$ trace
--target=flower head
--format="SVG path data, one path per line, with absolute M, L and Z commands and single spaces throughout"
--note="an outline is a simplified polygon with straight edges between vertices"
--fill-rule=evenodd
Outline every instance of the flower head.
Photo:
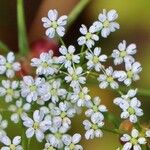
M 87 87 L 83 87 L 82 89 L 78 88 L 74 88 L 74 92 L 72 93 L 70 98 L 72 103 L 77 103 L 77 105 L 78 107 L 85 106 L 86 102 L 88 102 L 91 98 L 88 94 L 89 91 Z
M 105 74 L 100 74 L 98 80 L 100 82 L 99 87 L 103 89 L 107 88 L 109 85 L 112 89 L 116 89 L 120 86 L 119 85 L 115 80 L 115 78 L 117 78 L 116 74 L 118 73 L 115 71 L 114 72 L 112 67 L 110 67 L 105 70 Z
M 55 61 L 55 57 L 53 57 L 53 51 L 49 51 L 49 53 L 46 53 L 44 52 L 40 54 L 40 58 L 33 58 L 31 61 L 31 66 L 36 67 L 37 67 L 36 72 L 37 75 L 44 75 L 49 76 L 47 75 L 52 75 L 57 72 L 58 68 Z
M 85 130 L 86 130 L 85 137 L 88 141 L 88 139 L 93 139 L 95 137 L 101 137 L 103 136 L 103 132 L 101 131 L 101 127 L 105 126 L 104 125 L 104 121 L 103 123 L 104 117 L 103 115 L 99 113 L 95 113 L 93 116 L 92 114 L 91 121 L 87 120 L 84 120 L 83 123 Z
M 101 56 L 101 48 L 96 47 L 93 52 L 91 51 L 87 52 L 86 55 L 86 59 L 88 59 L 87 65 L 88 67 L 88 69 L 93 69 L 94 67 L 95 71 L 99 72 L 100 71 L 102 66 L 101 62 L 105 62 L 107 58 L 107 56 L 103 54 Z
M 11 100 L 19 98 L 20 94 L 19 89 L 18 91 L 19 86 L 19 82 L 17 81 L 12 81 L 12 82 L 9 80 L 2 80 L 2 86 L 4 87 L 0 87 L 0 96 L 5 96 L 5 100 L 7 103 L 13 101 Z
M 78 144 L 81 139 L 81 135 L 79 134 L 75 134 L 71 137 L 70 135 L 64 135 L 62 138 L 62 140 L 64 144 L 65 145 L 64 150 L 83 150 L 82 146 Z
M 75 47 L 71 45 L 68 47 L 68 50 L 65 46 L 61 46 L 59 49 L 59 50 L 62 55 L 63 56 L 59 56 L 58 60 L 60 61 L 58 62 L 64 64 L 65 68 L 71 67 L 73 63 L 77 63 L 76 64 L 80 62 L 80 57 L 79 56 L 74 54 L 75 50 Z
M 44 119 L 44 113 L 42 111 L 36 110 L 35 110 L 33 114 L 33 119 L 30 118 L 26 115 L 22 116 L 23 124 L 23 125 L 29 129 L 26 130 L 26 134 L 27 138 L 30 138 L 34 136 L 32 135 L 35 135 L 37 140 L 41 143 L 44 138 L 44 132 L 48 130 L 50 128 L 51 124 L 51 120 L 47 119 Z
M 64 15 L 58 18 L 58 14 L 57 10 L 53 9 L 55 10 L 49 10 L 48 15 L 48 17 L 43 17 L 42 19 L 43 25 L 46 29 L 46 33 L 45 31 L 46 34 L 49 38 L 53 38 L 54 37 L 56 33 L 61 37 L 63 37 L 65 33 L 65 29 L 64 27 L 67 23 L 67 17 L 68 16 Z
M 20 70 L 21 68 L 21 66 L 19 62 L 15 62 L 15 56 L 13 52 L 9 52 L 7 55 L 7 58 L 3 57 L 5 56 L 0 55 L 0 74 L 2 74 L 6 73 L 6 76 L 9 78 L 13 78 L 15 76 L 15 72 Z
M 111 32 L 115 32 L 117 28 L 118 30 L 120 27 L 118 23 L 114 21 L 118 18 L 118 15 L 115 9 L 114 11 L 113 9 L 107 12 L 104 8 L 103 13 L 100 13 L 98 17 L 98 21 L 94 22 L 93 25 L 98 30 L 96 31 L 101 31 L 101 36 L 105 38 L 107 38 L 110 34 Z
M 21 137 L 19 136 L 14 137 L 12 141 L 11 140 L 8 136 L 4 136 L 1 140 L 1 141 L 5 146 L 2 147 L 1 150 L 23 150 L 23 147 L 20 145 L 21 141 Z
M 112 56 L 114 59 L 114 64 L 117 65 L 121 64 L 123 61 L 125 62 L 129 62 L 128 61 L 132 63 L 133 61 L 134 63 L 134 59 L 132 55 L 133 55 L 135 54 L 137 50 L 136 51 L 136 46 L 135 44 L 131 44 L 127 46 L 125 39 L 124 42 L 123 40 L 120 44 L 119 42 L 118 49 L 113 50 Z
M 85 113 L 87 117 L 90 117 L 96 113 L 100 113 L 101 114 L 108 111 L 107 110 L 107 109 L 105 105 L 100 104 L 101 102 L 101 101 L 99 97 L 94 97 L 93 100 L 87 102 L 86 105 L 86 106 L 88 109 Z
M 66 70 L 68 70 L 68 74 L 65 78 L 66 82 L 71 84 L 69 85 L 74 88 L 77 88 L 81 85 L 79 84 L 85 84 L 86 79 L 87 78 L 83 77 L 83 72 L 82 74 L 83 70 L 82 67 L 78 67 L 75 69 L 71 67 Z
M 10 105 L 8 109 L 9 109 L 10 112 L 12 112 L 11 117 L 11 121 L 15 122 L 13 123 L 18 123 L 22 117 L 23 114 L 24 116 L 24 113 L 28 112 L 30 110 L 31 106 L 31 104 L 27 103 L 23 104 L 23 100 L 21 99 L 19 100 L 17 100 L 15 106 L 14 104 Z
M 93 47 L 92 46 L 96 45 L 95 44 L 95 41 L 98 41 L 99 39 L 98 35 L 96 35 L 96 28 L 95 30 L 94 26 L 91 26 L 88 31 L 87 27 L 85 25 L 81 25 L 80 31 L 82 35 L 82 36 L 78 38 L 78 44 L 81 45 L 86 45 L 89 49 Z
M 121 141 L 125 142 L 124 147 L 123 145 L 123 150 L 132 150 L 130 149 L 137 150 L 141 150 L 141 145 L 142 145 L 146 144 L 146 140 L 145 137 L 140 136 L 139 131 L 136 129 L 132 129 L 131 134 L 132 135 L 125 134 L 121 137 Z
M 36 101 L 38 99 L 39 93 L 39 87 L 40 89 L 41 90 L 40 86 L 41 88 L 41 84 L 42 86 L 45 82 L 45 79 L 43 78 L 38 77 L 38 78 L 33 79 L 33 77 L 29 76 L 25 76 L 24 75 L 23 80 L 21 83 L 21 93 L 22 97 L 26 98 L 26 101 L 29 103 L 33 102 L 31 101 Z

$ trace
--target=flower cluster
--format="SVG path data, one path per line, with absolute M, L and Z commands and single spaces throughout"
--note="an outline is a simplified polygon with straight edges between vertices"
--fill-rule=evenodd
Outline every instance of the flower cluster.
M 23 77 L 20 81 L 16 79 L 12 80 L 15 74 L 15 71 L 19 71 L 21 67 L 18 62 L 14 62 L 15 58 L 13 52 L 8 53 L 7 58 L 0 55 L 0 74 L 6 75 L 8 79 L 2 80 L 0 88 L 0 95 L 9 106 L 7 110 L 11 112 L 10 119 L 11 121 L 17 124 L 21 123 L 25 129 L 26 138 L 30 139 L 35 136 L 36 140 L 45 144 L 43 150 L 54 150 L 58 149 L 73 150 L 82 150 L 83 148 L 79 143 L 81 139 L 81 135 L 78 132 L 73 135 L 69 135 L 68 132 L 72 125 L 72 119 L 81 112 L 82 108 L 86 109 L 85 115 L 88 119 L 84 120 L 83 123 L 85 130 L 85 137 L 87 140 L 92 139 L 95 137 L 103 137 L 103 130 L 106 130 L 105 124 L 106 116 L 110 113 L 105 105 L 101 104 L 101 100 L 99 96 L 92 97 L 89 90 L 87 83 L 88 76 L 98 80 L 98 84 L 101 89 L 109 88 L 113 89 L 122 95 L 114 99 L 114 103 L 122 109 L 121 118 L 123 119 L 127 119 L 132 123 L 136 123 L 143 114 L 143 110 L 141 108 L 141 102 L 136 97 L 137 90 L 131 89 L 130 88 L 131 83 L 139 79 L 139 73 L 141 72 L 142 68 L 140 63 L 134 59 L 134 55 L 137 51 L 136 44 L 127 44 L 125 40 L 120 43 L 119 44 L 117 49 L 113 50 L 109 57 L 103 53 L 102 48 L 95 46 L 101 37 L 106 38 L 113 32 L 119 29 L 119 24 L 115 21 L 118 17 L 116 10 L 111 10 L 107 12 L 106 10 L 99 14 L 98 19 L 89 28 L 82 24 L 79 30 L 82 35 L 77 39 L 78 45 L 82 46 L 80 54 L 73 45 L 66 46 L 61 38 L 65 35 L 65 27 L 67 23 L 67 16 L 58 17 L 58 13 L 56 9 L 48 11 L 48 17 L 42 17 L 43 26 L 46 28 L 46 35 L 50 38 L 59 37 L 61 44 L 59 48 L 60 56 L 54 56 L 53 51 L 45 52 L 40 54 L 39 58 L 33 58 L 31 61 L 31 66 L 35 68 L 35 76 L 28 75 Z M 133 129 L 130 135 L 124 133 L 120 140 L 125 143 L 122 149 L 127 150 L 131 149 L 140 150 L 140 144 L 147 144 L 147 140 L 150 136 L 150 132 L 148 129 L 144 136 L 139 135 L 139 130 Z M 7 120 L 2 120 L 2 116 L 0 116 L 0 142 L 5 145 L 0 149 L 5 150 L 21 150 L 25 148 L 21 144 L 21 137 L 17 136 L 11 141 L 4 129 L 7 127 Z M 122 93 L 120 87 L 124 85 L 129 89 L 126 95 Z M 105 64 L 108 60 L 112 60 L 113 64 L 106 67 Z M 123 65 L 122 70 L 118 70 L 118 65 Z

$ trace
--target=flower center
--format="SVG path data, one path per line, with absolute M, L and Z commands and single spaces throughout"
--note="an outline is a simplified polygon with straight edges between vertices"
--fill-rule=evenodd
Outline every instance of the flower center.
M 43 62 L 42 65 L 42 67 L 46 68 L 49 67 L 48 63 L 47 62 Z
M 95 124 L 92 124 L 92 129 L 97 130 L 98 128 L 99 127 Z
M 33 125 L 34 130 L 35 129 L 38 129 L 39 127 L 39 123 L 37 122 L 36 121 Z
M 53 89 L 50 91 L 53 96 L 57 95 L 57 90 L 55 89 Z
M 104 20 L 103 26 L 107 28 L 108 26 L 109 28 L 109 24 L 110 24 L 108 20 L 106 20 L 105 22 Z
M 107 77 L 107 82 L 111 83 L 112 82 L 114 81 L 112 76 L 108 76 L 110 77 Z
M 133 74 L 133 72 L 132 71 L 128 71 L 127 74 L 128 78 L 132 78 Z
M 10 147 L 10 150 L 16 150 L 16 146 L 13 144 L 12 144 L 8 147 Z
M 82 99 L 84 99 L 84 93 L 82 92 L 79 93 L 79 98 Z
M 127 52 L 125 51 L 121 51 L 120 53 L 120 57 L 125 57 L 127 54 Z
M 128 111 L 130 114 L 135 114 L 135 110 L 131 107 L 130 108 L 129 106 Z
M 92 107 L 95 113 L 96 112 L 98 111 L 98 107 L 95 105 Z
M 56 138 L 60 139 L 62 136 L 60 132 L 56 132 L 58 133 L 55 133 Z
M 96 56 L 94 56 L 93 59 L 93 61 L 95 64 L 99 62 L 99 58 Z
M 55 30 L 58 26 L 58 25 L 56 21 L 54 21 L 52 22 L 52 26 Z
M 78 76 L 74 73 L 72 76 L 73 81 L 74 80 L 78 80 Z
M 72 142 L 69 147 L 71 149 L 69 150 L 74 150 L 75 146 Z
M 66 54 L 67 61 L 68 60 L 72 60 L 72 54 Z
M 87 40 L 91 39 L 92 34 L 89 32 L 86 34 L 86 38 Z
M 13 95 L 13 89 L 9 88 L 8 90 L 7 88 L 7 94 L 9 95 Z
M 22 114 L 23 110 L 22 108 L 18 108 L 17 112 L 20 116 Z
M 57 150 L 51 146 L 46 150 Z
M 8 63 L 5 64 L 7 65 L 5 65 L 7 69 L 12 69 L 12 64 Z
M 36 86 L 35 85 L 31 85 L 30 88 L 31 92 L 36 91 Z
M 61 114 L 61 118 L 63 118 L 67 115 L 66 112 L 62 112 Z
M 134 145 L 136 145 L 138 142 L 138 140 L 134 138 L 132 138 L 130 142 Z

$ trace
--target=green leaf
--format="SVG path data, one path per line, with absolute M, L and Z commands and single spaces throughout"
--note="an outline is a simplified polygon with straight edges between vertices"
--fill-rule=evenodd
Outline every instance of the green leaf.
M 88 4 L 91 0 L 80 0 L 80 1 L 72 11 L 69 15 L 68 17 L 69 23 L 68 21 L 68 26 L 69 26 L 73 23 L 83 10 Z
M 17 16 L 18 32 L 18 40 L 19 50 L 19 54 L 22 55 L 22 56 L 27 54 L 29 50 L 27 38 L 26 28 L 25 26 L 25 22 L 24 9 L 23 0 L 17 0 Z

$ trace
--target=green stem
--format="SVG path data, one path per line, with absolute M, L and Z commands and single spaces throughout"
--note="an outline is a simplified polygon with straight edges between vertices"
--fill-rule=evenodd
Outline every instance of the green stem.
M 25 1 L 22 0 L 17 0 L 17 16 L 18 32 L 18 41 L 19 53 L 23 56 L 27 54 L 29 50 L 27 38 L 26 31 L 25 23 L 24 8 L 23 2 Z
M 123 133 L 119 130 L 117 129 L 111 129 L 103 127 L 102 129 L 101 127 L 102 130 L 108 132 L 116 134 L 120 134 L 119 135 Z
M 137 94 L 140 96 L 145 96 L 150 97 L 150 90 L 141 88 L 139 88 Z M 121 88 L 120 86 L 120 90 L 124 91 L 124 92 L 128 91 L 126 90 L 127 88 L 122 86 Z M 133 88 L 135 87 L 130 87 Z
M 80 1 L 72 11 L 69 15 L 68 20 L 69 20 L 68 25 L 69 26 L 73 23 L 83 10 L 91 0 L 80 0 Z
M 8 46 L 1 41 L 0 42 L 0 49 L 3 51 L 8 52 L 9 49 Z
M 138 88 L 138 90 L 137 95 L 141 96 L 145 96 L 150 97 L 150 90 L 142 88 Z M 120 86 L 119 90 L 120 90 L 119 93 L 122 94 L 120 93 L 121 91 L 124 92 L 128 92 L 128 88 L 125 86 Z M 93 72 L 90 73 L 90 74 L 96 77 L 100 76 L 99 75 L 99 73 Z M 134 87 L 130 87 L 134 89 L 136 88 Z M 117 90 L 117 92 L 118 92 L 118 91 Z
M 29 138 L 28 141 L 27 150 L 31 149 L 30 148 L 31 138 Z
M 60 39 L 61 44 L 65 46 L 65 44 L 62 38 L 59 36 L 59 41 Z

